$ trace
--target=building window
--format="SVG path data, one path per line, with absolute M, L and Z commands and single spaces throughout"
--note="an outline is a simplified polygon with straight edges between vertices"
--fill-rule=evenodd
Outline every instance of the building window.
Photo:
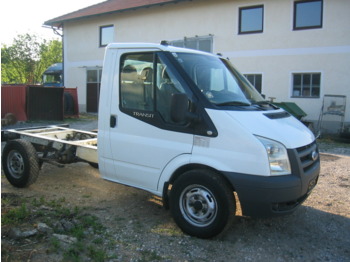
M 208 52 L 212 53 L 213 49 L 213 37 L 214 36 L 211 35 L 207 36 L 186 37 L 183 39 L 179 40 L 171 41 L 171 45 L 178 47 L 182 47 L 197 50 Z
M 261 6 L 257 6 L 245 7 L 239 8 L 239 34 L 259 33 L 263 32 L 263 9 L 264 9 L 263 5 L 259 5 Z
M 321 77 L 321 73 L 296 73 L 294 74 L 293 75 L 293 90 L 292 97 L 320 98 L 320 95 Z
M 323 6 L 323 1 L 321 0 L 309 0 L 305 1 L 295 1 L 294 4 L 294 18 L 293 29 L 296 30 L 312 29 L 317 28 L 322 28 Z
M 104 47 L 108 45 L 108 44 L 113 42 L 114 40 L 114 27 L 113 25 L 109 25 L 107 26 L 101 26 L 100 29 L 100 41 L 99 45 L 100 47 Z
M 262 75 L 260 74 L 244 74 L 244 75 L 247 79 L 255 88 L 261 95 L 262 92 Z

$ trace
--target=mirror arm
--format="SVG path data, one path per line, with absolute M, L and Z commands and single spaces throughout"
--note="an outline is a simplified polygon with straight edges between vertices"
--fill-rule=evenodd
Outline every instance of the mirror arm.
M 198 123 L 202 120 L 201 119 L 200 115 L 195 113 L 189 112 L 187 112 L 186 115 L 186 119 L 190 120 L 191 122 Z

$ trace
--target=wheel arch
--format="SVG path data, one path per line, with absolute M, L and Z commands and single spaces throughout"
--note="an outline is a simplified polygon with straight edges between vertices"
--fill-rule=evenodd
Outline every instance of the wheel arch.
M 180 167 L 173 173 L 169 180 L 169 184 L 173 184 L 178 177 L 179 177 L 186 172 L 189 171 L 198 169 L 199 170 L 209 170 L 221 176 L 234 191 L 234 187 L 233 186 L 223 173 L 216 169 L 210 166 L 202 164 L 191 163 Z
M 167 209 L 169 208 L 169 195 L 171 188 L 172 184 L 180 177 L 185 173 L 192 170 L 208 170 L 213 172 L 220 176 L 231 189 L 233 193 L 235 190 L 234 186 L 224 174 L 224 173 L 210 166 L 202 164 L 194 163 L 189 163 L 178 168 L 173 172 L 168 181 L 165 181 L 163 187 L 162 195 L 164 207 Z

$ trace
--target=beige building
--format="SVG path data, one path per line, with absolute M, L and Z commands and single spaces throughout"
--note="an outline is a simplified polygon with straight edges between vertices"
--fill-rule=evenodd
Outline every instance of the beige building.
M 337 97 L 326 96 L 323 118 L 326 122 L 334 121 L 333 128 L 341 121 L 350 122 L 350 85 L 347 81 L 347 75 L 350 70 L 350 0 L 344 0 L 225 0 L 176 0 L 147 0 L 141 1 L 119 0 L 109 0 L 45 22 L 46 25 L 63 31 L 64 55 L 64 83 L 66 87 L 78 87 L 79 107 L 81 111 L 97 112 L 98 106 L 99 86 L 105 47 L 109 42 L 159 42 L 166 39 L 174 45 L 187 47 L 221 54 L 226 57 L 247 77 L 266 98 L 274 97 L 277 102 L 294 102 L 307 113 L 306 120 L 318 122 L 325 94 L 337 95 Z M 342 106 L 346 102 L 347 106 L 346 111 Z M 333 112 L 334 107 L 339 111 Z

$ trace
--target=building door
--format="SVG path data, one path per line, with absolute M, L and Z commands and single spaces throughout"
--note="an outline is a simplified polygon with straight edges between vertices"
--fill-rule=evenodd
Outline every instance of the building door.
M 98 112 L 98 108 L 100 89 L 101 81 L 102 69 L 98 68 L 100 69 L 94 68 L 96 69 L 88 69 L 87 72 L 87 90 L 86 95 L 87 93 L 86 108 L 87 112 L 93 113 L 97 113 Z

